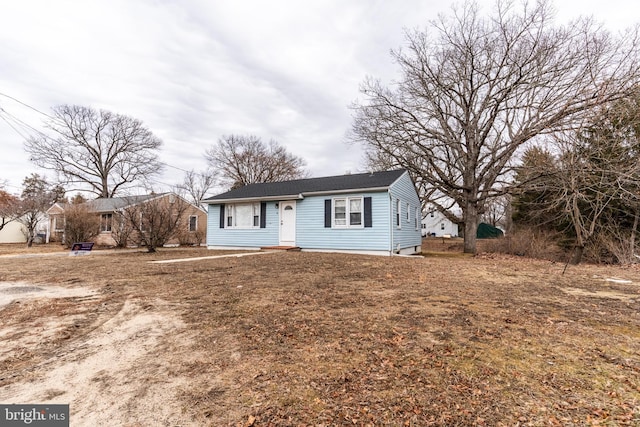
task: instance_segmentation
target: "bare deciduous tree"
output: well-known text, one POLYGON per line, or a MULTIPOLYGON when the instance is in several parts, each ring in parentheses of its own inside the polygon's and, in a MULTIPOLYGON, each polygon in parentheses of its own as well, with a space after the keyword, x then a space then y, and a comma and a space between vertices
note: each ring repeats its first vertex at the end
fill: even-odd
POLYGON ((464 251, 474 253, 476 249, 476 228, 488 201, 507 192, 513 159, 519 149, 540 135, 570 128, 594 108, 624 96, 639 81, 638 40, 637 28, 616 38, 589 19, 579 19, 563 27, 553 26, 549 2, 524 3, 522 10, 516 10, 514 2, 498 0, 494 16, 482 17, 475 2, 467 2, 450 16, 442 16, 426 30, 408 32, 406 49, 393 52, 402 72, 402 78, 390 88, 373 79, 366 80, 361 88, 366 100, 355 105, 351 139, 395 161, 395 165, 405 168, 432 190, 429 194, 430 202, 443 208, 452 201, 461 208, 464 227, 464 251))
POLYGON ((511 199, 510 195, 506 194, 504 195, 487 201, 484 213, 481 217, 481 221, 496 227, 500 227, 509 232, 511 228, 511 199))
POLYGON ((256 183, 285 181, 305 177, 306 173, 303 168, 307 164, 303 159, 288 153, 286 149, 275 141, 270 141, 268 145, 263 143, 261 139, 255 136, 243 136, 231 135, 222 137, 217 144, 207 149, 205 155, 210 167, 214 170, 219 171, 222 181, 231 188, 237 188, 244 185, 256 183))
POLYGON ((522 184, 523 190, 518 196, 518 218, 537 225, 552 224, 574 241, 572 263, 579 264, 587 248, 598 258, 604 250, 620 262, 628 262, 634 254, 636 235, 640 213, 640 121, 640 102, 633 96, 612 104, 598 111, 581 130, 555 134, 551 147, 555 155, 548 151, 537 149, 529 149, 524 157, 526 163, 516 177, 521 181, 529 181, 522 184))
POLYGON ((62 187, 58 185, 50 186, 46 179, 37 174, 32 174, 23 180, 23 190, 21 194, 20 207, 20 214, 18 220, 24 227, 24 231, 27 242, 27 246, 31 247, 34 241, 39 224, 43 221, 45 211, 54 203, 58 201, 63 200, 65 191, 62 187))
POLYGON ((201 202, 216 183, 217 179, 217 175, 211 168, 203 172, 196 172, 192 170, 185 172, 183 183, 177 186, 177 190, 186 194, 194 205, 202 207, 201 202))
POLYGON ((113 197, 123 191, 129 185, 142 182, 158 173, 162 169, 156 153, 162 143, 142 122, 133 118, 103 110, 97 111, 89 107, 62 105, 53 108, 54 116, 47 126, 55 133, 51 137, 43 135, 30 138, 25 142, 25 147, 30 156, 30 160, 40 167, 55 171, 65 180, 65 184, 75 185, 79 186, 70 190, 87 190, 102 198, 113 197))

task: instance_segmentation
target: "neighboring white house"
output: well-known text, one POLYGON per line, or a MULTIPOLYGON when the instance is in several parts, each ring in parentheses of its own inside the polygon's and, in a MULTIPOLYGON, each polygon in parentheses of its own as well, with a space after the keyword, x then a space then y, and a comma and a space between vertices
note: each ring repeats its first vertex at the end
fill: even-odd
POLYGON ((6 224, 0 232, 0 243, 26 243, 26 238, 24 232, 24 226, 19 222, 14 220, 6 224))
MULTIPOLYGON (((0 243, 27 243, 26 232, 26 228, 19 220, 14 220, 5 225, 1 231, 0 229, 0 243)), ((41 242, 45 241, 47 232, 46 227, 46 219, 43 213, 42 217, 36 228, 36 236, 39 237, 41 242)))
POLYGON ((423 237, 428 236, 442 237, 443 236, 458 237, 459 234, 458 229, 458 225, 450 220, 443 214, 435 209, 430 209, 424 216, 422 220, 422 226, 421 231, 423 237))

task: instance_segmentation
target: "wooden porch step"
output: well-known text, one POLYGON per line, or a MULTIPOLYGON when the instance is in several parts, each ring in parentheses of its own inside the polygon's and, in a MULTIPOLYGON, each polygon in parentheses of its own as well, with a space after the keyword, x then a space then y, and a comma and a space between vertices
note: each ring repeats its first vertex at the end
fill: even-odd
POLYGON ((265 247, 261 247, 261 250, 272 250, 291 251, 301 251, 301 248, 296 246, 269 246, 265 247))

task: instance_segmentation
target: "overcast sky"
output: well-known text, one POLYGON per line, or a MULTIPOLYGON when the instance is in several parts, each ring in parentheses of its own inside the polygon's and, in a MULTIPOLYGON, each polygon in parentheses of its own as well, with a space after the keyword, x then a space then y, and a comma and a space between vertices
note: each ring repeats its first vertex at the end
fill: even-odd
MULTIPOLYGON (((346 135, 351 123, 350 104, 359 98, 359 84, 369 75, 390 82, 398 70, 389 53, 404 43, 403 29, 422 28, 440 13, 448 13, 453 2, 442 0, 271 0, 267 1, 179 0, 81 0, 0 0, 0 182, 7 181, 6 190, 19 194, 22 179, 34 171, 53 179, 54 175, 31 164, 23 147, 24 137, 43 129, 44 116, 33 109, 49 114, 53 105, 74 104, 103 109, 140 119, 164 144, 159 156, 167 166, 153 187, 159 192, 182 181, 184 170, 205 170, 204 150, 224 135, 257 135, 267 142, 274 139, 305 161, 312 177, 362 171, 361 147, 346 144, 346 135)), ((564 22, 579 15, 592 15, 616 32, 639 21, 640 4, 633 0, 556 0, 557 22, 564 22)), ((490 11, 493 1, 482 0, 483 10, 490 11)))

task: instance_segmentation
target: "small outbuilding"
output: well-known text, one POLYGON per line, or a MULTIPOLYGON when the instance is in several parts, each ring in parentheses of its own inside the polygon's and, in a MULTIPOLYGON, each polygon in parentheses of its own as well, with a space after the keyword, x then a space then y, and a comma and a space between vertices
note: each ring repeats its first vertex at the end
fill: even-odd
POLYGON ((486 223, 481 222, 478 226, 476 237, 480 239, 495 238, 501 237, 504 235, 503 231, 498 228, 486 223))
POLYGON ((407 170, 393 170, 380 172, 344 175, 247 185, 203 200, 208 206, 207 237, 207 246, 212 249, 258 249, 268 247, 296 248, 305 251, 346 252, 387 255, 400 254, 415 254, 421 252, 421 204, 416 190, 407 170))

